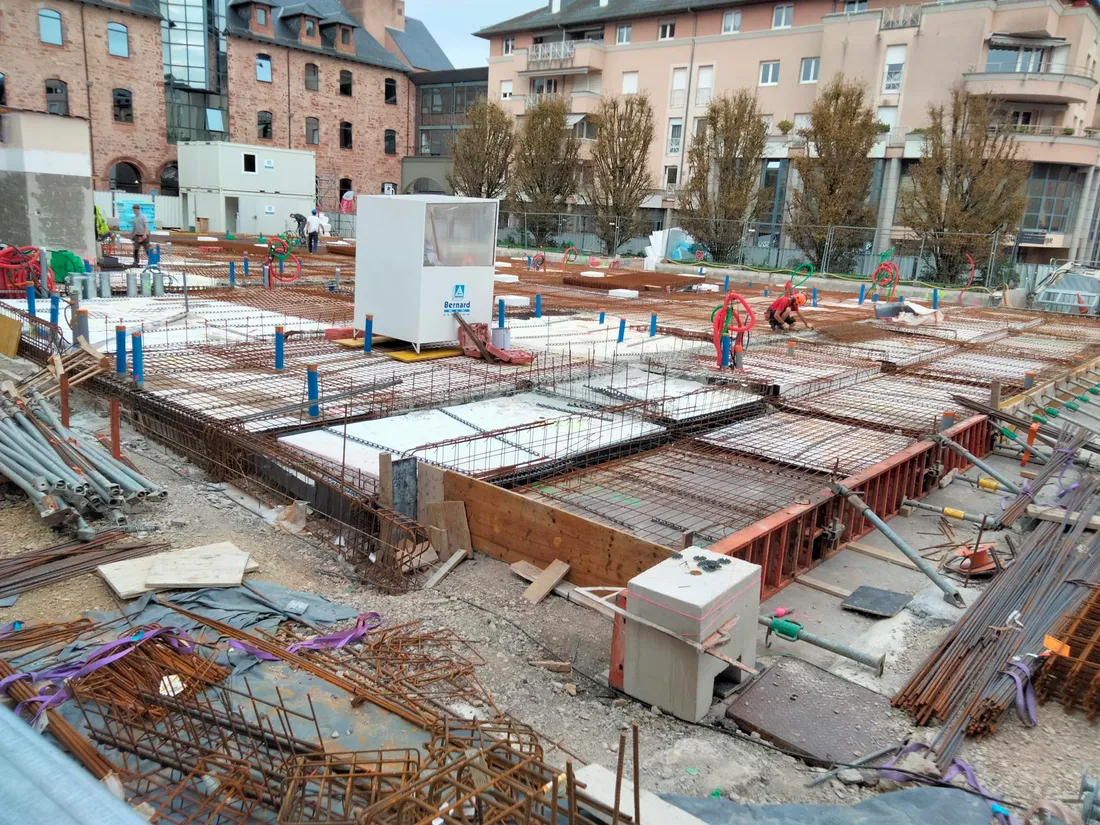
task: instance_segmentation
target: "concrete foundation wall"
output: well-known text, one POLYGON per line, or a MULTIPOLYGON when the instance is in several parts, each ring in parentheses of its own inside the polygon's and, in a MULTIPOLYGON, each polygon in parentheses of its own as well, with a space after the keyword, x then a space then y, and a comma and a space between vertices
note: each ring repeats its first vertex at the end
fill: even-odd
POLYGON ((4 142, 0 147, 0 233, 6 243, 69 250, 83 257, 94 257, 94 208, 89 130, 85 120, 31 112, 8 112, 3 117, 4 142))

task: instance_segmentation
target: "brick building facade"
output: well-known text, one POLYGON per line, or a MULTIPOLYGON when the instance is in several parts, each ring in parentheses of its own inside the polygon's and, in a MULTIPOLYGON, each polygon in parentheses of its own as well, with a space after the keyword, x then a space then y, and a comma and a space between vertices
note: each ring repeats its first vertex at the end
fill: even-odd
POLYGON ((375 194, 400 185, 402 157, 410 145, 411 97, 410 73, 447 60, 419 21, 403 18, 403 3, 388 0, 311 0, 307 3, 235 0, 37 0, 10 4, 0 10, 0 106, 81 116, 90 119, 95 188, 146 192, 173 186, 176 163, 175 140, 221 140, 313 150, 317 158, 318 199, 323 208, 334 210, 343 189, 375 194), (173 34, 182 28, 204 33, 206 45, 180 53, 173 34), (270 126, 260 126, 260 112, 270 113, 270 126), (358 22, 364 15, 381 40, 358 22))

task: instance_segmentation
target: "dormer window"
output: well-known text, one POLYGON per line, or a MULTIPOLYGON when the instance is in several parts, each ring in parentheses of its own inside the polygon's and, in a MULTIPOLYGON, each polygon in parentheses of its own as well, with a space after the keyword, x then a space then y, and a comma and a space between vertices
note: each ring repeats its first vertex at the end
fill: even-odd
POLYGON ((266 8, 262 7, 256 7, 256 22, 258 26, 267 26, 268 22, 268 13, 266 8))
POLYGON ((351 37, 351 30, 345 27, 341 27, 340 32, 340 36, 341 44, 346 46, 350 45, 351 37))
POLYGON ((316 24, 314 20, 308 19, 304 21, 304 28, 305 36, 311 38, 315 37, 316 33, 316 24))

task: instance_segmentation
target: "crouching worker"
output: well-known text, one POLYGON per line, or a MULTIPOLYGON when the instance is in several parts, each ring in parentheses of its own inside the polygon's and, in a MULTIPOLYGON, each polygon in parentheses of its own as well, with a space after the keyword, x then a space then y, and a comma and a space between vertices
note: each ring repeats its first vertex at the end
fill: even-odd
POLYGON ((814 329, 813 325, 808 322, 805 317, 801 315, 800 309, 807 301, 806 295, 802 293, 784 293, 769 306, 766 315, 769 325, 773 331, 792 330, 795 324, 796 320, 800 320, 808 330, 814 329))

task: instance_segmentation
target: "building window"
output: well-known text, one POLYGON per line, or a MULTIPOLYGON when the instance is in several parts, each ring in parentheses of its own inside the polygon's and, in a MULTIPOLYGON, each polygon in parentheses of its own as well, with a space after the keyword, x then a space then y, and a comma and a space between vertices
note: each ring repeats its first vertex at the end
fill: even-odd
POLYGON ((736 33, 740 31, 741 23, 741 11, 726 11, 723 16, 722 31, 723 34, 736 33))
POLYGON ((631 43, 632 33, 632 23, 625 23, 623 24, 619 24, 617 28, 616 43, 619 44, 627 44, 631 43))
POLYGON ((319 122, 317 118, 307 117, 305 120, 305 137, 307 145, 319 145, 319 122))
POLYGON ((638 90, 638 71, 631 72, 623 72, 622 77, 622 94, 637 94, 638 90))
POLYGON ((514 37, 507 37, 503 39, 502 50, 503 55, 510 55, 514 53, 515 44, 514 37))
POLYGON ((1082 187, 1082 178, 1071 165, 1043 163, 1033 163, 1031 169, 1026 188, 1027 204, 1021 224, 1023 229, 1056 233, 1072 231, 1078 198, 1082 187))
POLYGON ((273 139, 273 117, 271 111, 259 111, 257 114, 257 133, 258 139, 265 140, 269 140, 273 139))
POLYGON ((256 155, 253 153, 243 153, 243 172, 255 174, 257 170, 256 161, 256 155))
POLYGON ((340 122, 340 148, 349 149, 353 147, 353 139, 352 124, 349 122, 340 122))
POLYGON ((1042 64, 1045 50, 1040 48, 1021 48, 991 47, 987 57, 986 72, 1039 72, 1042 64))
POLYGON ((351 30, 345 27, 341 27, 340 31, 341 39, 341 44, 346 46, 351 44, 351 30))
POLYGON ((694 137, 697 139, 705 137, 707 118, 703 116, 701 117, 696 117, 694 121, 694 137))
POLYGON ((128 31, 126 26, 113 22, 107 24, 108 42, 108 50, 110 55, 116 56, 129 59, 128 31))
POLYGON ((703 66, 699 68, 695 101, 695 106, 705 106, 709 104, 712 94, 714 70, 714 66, 703 66))
POLYGON ((52 114, 65 115, 69 115, 68 96, 67 86, 63 81, 56 79, 50 79, 45 82, 46 104, 46 111, 52 114))
POLYGON ((61 16, 59 12, 51 9, 41 9, 38 12, 39 34, 40 42, 55 45, 63 45, 63 34, 61 16))
POLYGON ((319 91, 319 69, 317 64, 309 63, 305 63, 304 75, 305 89, 313 91, 319 91))
POLYGON ((673 21, 659 23, 658 40, 669 40, 675 38, 675 22, 673 21))
POLYGON ((316 33, 316 22, 310 19, 307 19, 304 24, 305 36, 311 38, 315 37, 316 33))
POLYGON ((267 26, 267 9, 263 7, 257 6, 256 9, 256 22, 258 26, 267 26))
POLYGON ((508 100, 512 98, 513 92, 513 80, 502 80, 500 87, 500 96, 501 100, 508 100))
POLYGON ((384 150, 385 154, 392 155, 396 154, 396 130, 385 130, 384 137, 384 150))
POLYGON ((760 117, 765 127, 766 133, 770 135, 772 131, 774 118, 772 114, 765 114, 760 117))
POLYGON ((878 122, 888 127, 892 130, 897 126, 897 119, 898 107, 894 106, 883 106, 878 108, 878 122))
POLYGON ((353 82, 352 73, 346 70, 342 70, 339 74, 339 94, 342 96, 352 96, 352 86, 353 82))
POLYGON ((340 199, 344 200, 347 193, 353 192, 353 188, 352 179, 348 178, 341 178, 339 181, 339 187, 340 199))
POLYGON ((113 105, 113 116, 115 122, 126 123, 133 123, 133 117, 132 93, 125 89, 117 88, 112 91, 113 105))
POLYGON ((810 113, 798 113, 794 115, 793 125, 794 123, 793 130, 796 135, 811 128, 812 122, 812 117, 810 113))
POLYGON ((883 87, 883 93, 895 93, 900 92, 903 72, 906 55, 906 45, 895 45, 887 48, 883 87))
POLYGON ((208 131, 221 133, 225 132, 225 124, 224 120, 225 114, 222 109, 212 108, 205 108, 205 114, 206 126, 208 131))
POLYGON ((678 118, 673 118, 669 122, 667 154, 671 155, 680 153, 682 142, 682 120, 678 118))
POLYGON ((760 75, 759 86, 770 86, 777 85, 779 81, 779 77, 780 61, 768 61, 760 63, 760 75))
POLYGON ((664 178, 666 191, 671 193, 675 191, 678 181, 678 166, 666 166, 664 178))
POLYGON ((0 73, 0 106, 7 105, 6 96, 5 77, 3 73, 0 73))
POLYGON ((865 12, 867 9, 867 0, 846 0, 844 10, 845 13, 854 13, 865 12))
POLYGON ((814 83, 818 82, 819 68, 820 58, 816 57, 802 58, 800 81, 802 83, 814 83))
POLYGON ((256 73, 256 80, 263 82, 272 82, 272 65, 270 56, 266 54, 257 54, 255 59, 256 73))
POLYGON ((670 100, 670 107, 677 109, 681 108, 685 105, 687 89, 687 68, 674 68, 673 73, 670 100))
POLYGON ((384 103, 391 105, 397 105, 397 83, 395 79, 391 78, 386 78, 384 82, 384 103))
POLYGON ((772 28, 777 29, 788 28, 792 26, 793 20, 793 5, 781 5, 775 7, 773 11, 773 19, 772 28))
POLYGON ((109 171, 109 185, 111 190, 128 192, 136 194, 140 194, 142 190, 142 185, 140 172, 134 164, 124 161, 120 161, 112 166, 109 171))
POLYGON ((174 196, 179 194, 178 173, 178 165, 175 163, 169 163, 164 166, 161 172, 159 180, 159 186, 161 194, 174 196))

